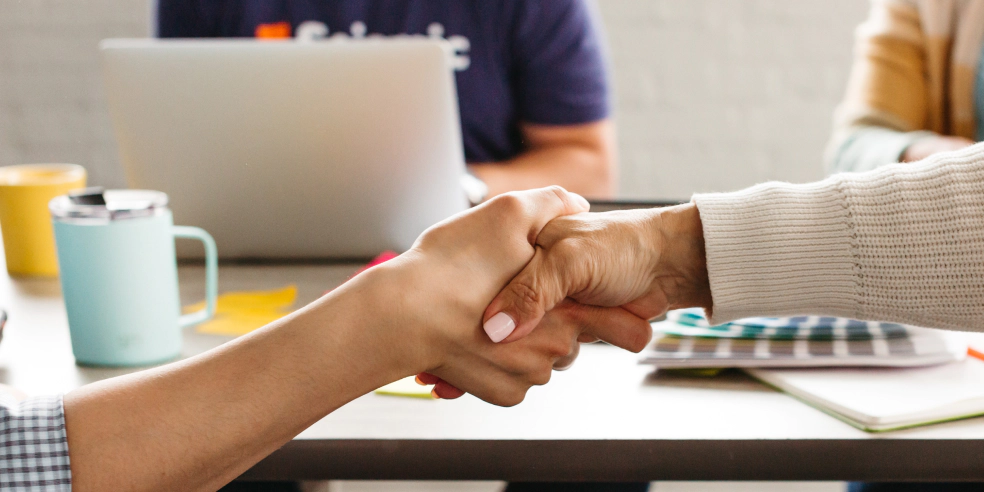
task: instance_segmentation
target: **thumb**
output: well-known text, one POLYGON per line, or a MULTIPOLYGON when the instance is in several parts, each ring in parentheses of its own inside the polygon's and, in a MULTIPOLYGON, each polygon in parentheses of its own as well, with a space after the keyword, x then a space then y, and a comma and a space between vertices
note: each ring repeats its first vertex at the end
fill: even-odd
POLYGON ((568 293, 561 271, 551 267, 550 257, 543 248, 537 247, 532 259, 522 271, 513 278, 510 282, 492 301, 486 310, 483 319, 483 328, 494 343, 509 342, 522 338, 531 332, 537 326, 544 315, 567 297, 568 293))

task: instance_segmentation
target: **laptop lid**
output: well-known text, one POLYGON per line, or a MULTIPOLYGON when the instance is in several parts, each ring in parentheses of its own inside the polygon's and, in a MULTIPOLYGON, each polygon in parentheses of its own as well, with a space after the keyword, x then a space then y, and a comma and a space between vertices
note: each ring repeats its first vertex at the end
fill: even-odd
POLYGON ((443 41, 414 38, 339 40, 313 42, 233 40, 105 40, 101 48, 110 111, 119 145, 121 159, 129 187, 166 191, 177 223, 202 227, 215 237, 222 258, 328 258, 369 257, 385 249, 404 250, 429 226, 468 207, 460 182, 465 170, 450 50, 443 41))

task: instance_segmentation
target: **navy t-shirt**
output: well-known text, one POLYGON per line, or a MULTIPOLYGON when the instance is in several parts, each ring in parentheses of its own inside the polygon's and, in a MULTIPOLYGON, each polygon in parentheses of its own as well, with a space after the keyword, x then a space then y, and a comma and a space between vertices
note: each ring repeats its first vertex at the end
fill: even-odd
POLYGON ((322 22, 328 29, 328 36, 344 33, 350 36, 420 34, 447 38, 455 48, 459 69, 456 76, 466 161, 471 162, 507 161, 524 150, 518 122, 549 125, 573 125, 601 120, 609 115, 608 83, 602 44, 590 7, 580 0, 158 0, 158 36, 163 37, 251 37, 265 29, 278 29, 292 33, 305 21, 322 22))

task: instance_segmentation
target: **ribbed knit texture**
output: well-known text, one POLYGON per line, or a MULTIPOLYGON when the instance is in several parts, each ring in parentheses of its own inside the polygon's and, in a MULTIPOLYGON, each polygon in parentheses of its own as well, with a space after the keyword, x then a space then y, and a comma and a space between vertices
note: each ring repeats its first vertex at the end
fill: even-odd
POLYGON ((891 165, 864 173, 835 175, 821 182, 802 185, 771 182, 733 193, 694 195, 702 219, 713 306, 711 321, 717 323, 750 316, 827 315, 873 320, 894 321, 931 327, 984 331, 984 143, 956 152, 937 155, 919 163, 891 165))

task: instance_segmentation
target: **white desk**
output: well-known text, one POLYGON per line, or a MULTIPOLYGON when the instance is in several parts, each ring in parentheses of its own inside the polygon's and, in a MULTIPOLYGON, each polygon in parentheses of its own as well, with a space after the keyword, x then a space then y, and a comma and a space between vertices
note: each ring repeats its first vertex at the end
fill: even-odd
MULTIPOLYGON (((531 390, 525 403, 513 408, 494 407, 469 396, 452 402, 366 395, 322 420, 247 473, 251 479, 631 480, 972 480, 984 481, 984 418, 877 435, 867 434, 738 374, 711 379, 694 379, 650 374, 649 368, 635 364, 638 357, 607 346, 586 346, 572 370, 556 374, 549 385, 531 390)), ((85 383, 129 372, 125 370, 77 367, 72 357, 64 309, 56 280, 11 280, 4 275, 0 277, 0 304, 11 316, 0 347, 0 381, 34 394, 68 391, 85 383)), ((298 285, 300 303, 307 302, 346 279, 358 266, 351 265, 227 265, 220 267, 220 291, 276 288, 292 282, 298 285)), ((183 302, 190 303, 203 298, 203 269, 187 265, 180 269, 183 302)), ((193 355, 225 342, 227 338, 202 335, 187 330, 184 355, 193 355)))

